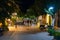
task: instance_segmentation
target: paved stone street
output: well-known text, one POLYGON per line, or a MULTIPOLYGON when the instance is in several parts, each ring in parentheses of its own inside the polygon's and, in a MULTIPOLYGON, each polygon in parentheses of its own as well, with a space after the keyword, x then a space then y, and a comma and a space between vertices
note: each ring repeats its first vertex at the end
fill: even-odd
POLYGON ((54 38, 52 36, 48 36, 48 33, 47 32, 43 32, 32 34, 21 33, 17 31, 15 32, 7 32, 7 34, 5 34, 5 35, 0 37, 0 40, 52 40, 54 38))
POLYGON ((53 36, 48 36, 48 33, 46 32, 41 32, 36 29, 32 28, 28 29, 27 27, 27 31, 25 27, 23 28, 24 27, 20 27, 21 29, 20 30, 22 31, 16 31, 18 28, 15 29, 15 31, 10 31, 6 32, 3 36, 0 37, 0 40, 52 40, 53 38, 53 36), (23 31, 24 28, 25 31, 23 31), (29 31, 28 32, 28 30, 29 30, 29 31))

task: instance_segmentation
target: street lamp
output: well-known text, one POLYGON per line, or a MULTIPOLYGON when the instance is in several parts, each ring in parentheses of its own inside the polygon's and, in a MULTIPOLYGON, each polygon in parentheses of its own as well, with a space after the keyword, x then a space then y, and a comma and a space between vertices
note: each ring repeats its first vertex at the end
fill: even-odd
POLYGON ((55 27, 54 26, 54 22, 55 20, 54 15, 55 17, 54 12, 54 7, 50 7, 48 10, 49 12, 52 16, 51 26, 55 27))
POLYGON ((49 7, 48 11, 52 11, 54 8, 55 7, 49 7))
POLYGON ((47 11, 47 17, 46 15, 47 20, 46 20, 48 24, 52 24, 48 22, 52 21, 50 22, 52 22, 53 18, 51 17, 55 15, 53 14, 54 12, 54 7, 52 6, 48 8, 48 10, 46 9, 44 9, 46 13, 47 11))
POLYGON ((49 9, 54 9, 54 7, 50 7, 49 9))
POLYGON ((51 15, 53 15, 54 9, 53 11, 54 7, 49 7, 49 9, 48 10, 51 15))

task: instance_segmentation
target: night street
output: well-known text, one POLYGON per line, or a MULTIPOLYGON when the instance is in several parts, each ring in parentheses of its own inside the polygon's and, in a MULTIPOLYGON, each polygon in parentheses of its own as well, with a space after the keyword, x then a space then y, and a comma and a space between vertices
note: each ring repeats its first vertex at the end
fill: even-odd
MULTIPOLYGON (((53 39, 53 36, 48 36, 48 33, 47 32, 38 32, 38 30, 37 30, 37 33, 36 30, 33 31, 34 28, 33 29, 27 29, 27 30, 29 30, 29 31, 22 31, 23 29, 21 29, 21 31, 17 31, 16 29, 15 31, 9 31, 4 34, 3 36, 0 37, 0 40, 52 40, 53 39)), ((21 27, 20 27, 21 28, 21 27)), ((25 29, 26 29, 26 28, 25 29)))
POLYGON ((0 40, 60 40, 60 0, 0 0, 0 40))

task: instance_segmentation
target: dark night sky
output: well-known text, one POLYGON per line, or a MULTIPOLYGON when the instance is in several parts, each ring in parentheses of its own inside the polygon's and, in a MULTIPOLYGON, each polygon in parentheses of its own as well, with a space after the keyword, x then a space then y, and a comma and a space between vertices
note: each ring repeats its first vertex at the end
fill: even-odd
POLYGON ((26 12, 26 8, 27 9, 31 6, 33 5, 34 1, 35 0, 22 0, 21 9, 22 11, 26 12))
POLYGON ((22 12, 26 12, 26 8, 27 9, 34 4, 34 0, 20 0, 15 2, 19 5, 20 5, 20 8, 22 12))
MULTIPOLYGON (((27 9, 34 4, 35 0, 19 0, 15 2, 20 5, 20 8, 22 12, 26 12, 26 8, 27 9)), ((40 0, 40 4, 46 7, 47 8, 50 6, 54 6, 56 9, 60 7, 60 0, 40 0), (42 2, 41 3, 41 1, 42 1, 42 2), (46 4, 45 5, 45 3, 46 3, 46 4)), ((40 7, 41 7, 41 6, 40 5, 40 7)))

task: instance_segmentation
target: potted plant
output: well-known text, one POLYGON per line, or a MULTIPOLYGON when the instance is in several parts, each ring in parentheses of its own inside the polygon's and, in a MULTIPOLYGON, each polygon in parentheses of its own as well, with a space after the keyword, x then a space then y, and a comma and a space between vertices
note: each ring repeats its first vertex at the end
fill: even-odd
POLYGON ((53 29, 48 29, 48 32, 50 36, 53 36, 55 34, 55 30, 53 29))
POLYGON ((59 40, 60 40, 60 32, 55 32, 54 36, 53 34, 54 38, 54 39, 59 40))

